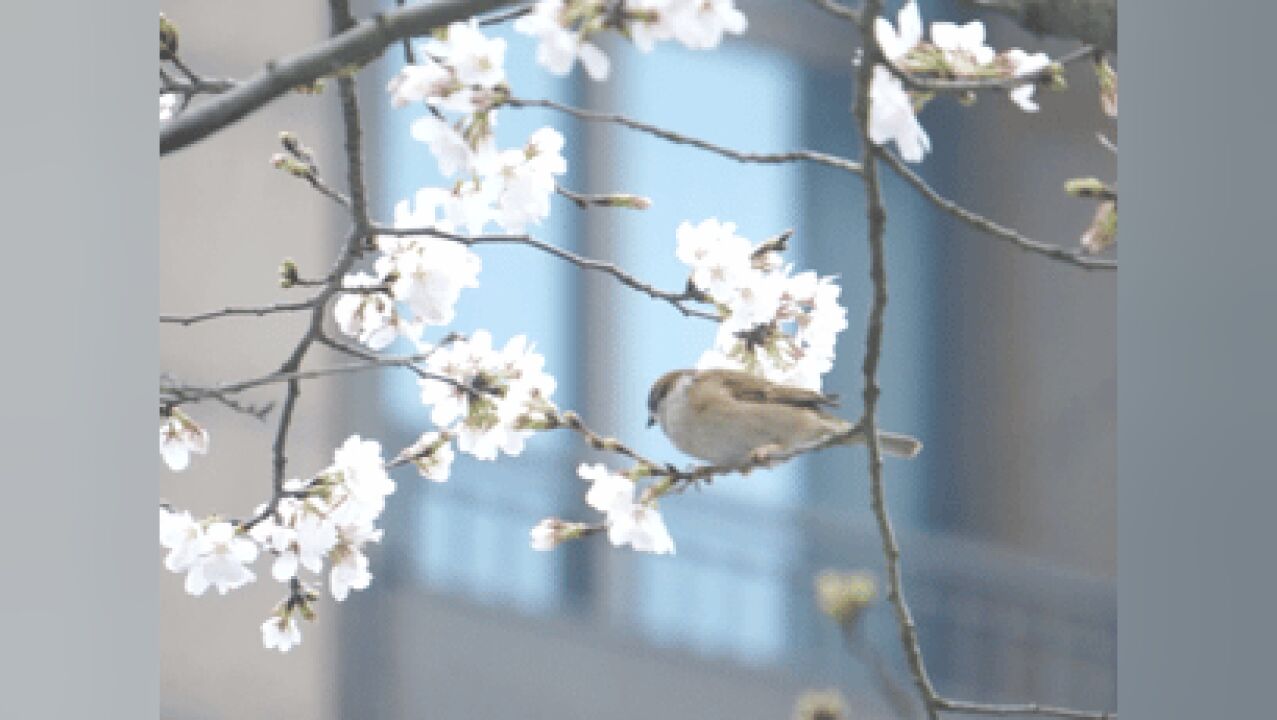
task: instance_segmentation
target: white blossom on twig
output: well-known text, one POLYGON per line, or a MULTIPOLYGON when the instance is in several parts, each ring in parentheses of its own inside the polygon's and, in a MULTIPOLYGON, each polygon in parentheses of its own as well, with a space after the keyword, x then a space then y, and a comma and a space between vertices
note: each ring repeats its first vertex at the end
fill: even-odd
POLYGON ((197 424, 187 415, 178 408, 172 408, 160 426, 159 448, 162 458, 172 471, 182 471, 189 465, 191 453, 207 454, 209 445, 209 436, 206 430, 197 424))

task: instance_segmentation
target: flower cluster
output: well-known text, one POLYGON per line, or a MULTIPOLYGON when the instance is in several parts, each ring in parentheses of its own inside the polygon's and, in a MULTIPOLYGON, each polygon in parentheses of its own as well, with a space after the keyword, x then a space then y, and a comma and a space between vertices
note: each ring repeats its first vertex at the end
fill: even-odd
POLYGON ((475 22, 454 22, 449 26, 441 39, 430 39, 424 46, 426 60, 422 63, 407 66, 388 84, 393 106, 400 107, 416 102, 424 102, 442 109, 463 114, 483 113, 499 103, 505 81, 504 58, 507 43, 501 38, 489 39, 481 32, 475 22))
POLYGON ((643 52, 650 52, 658 41, 674 39, 691 49, 711 49, 720 44, 725 33, 740 34, 747 29, 747 18, 735 7, 734 0, 626 0, 620 3, 609 3, 602 0, 539 0, 530 13, 515 22, 515 31, 538 38, 537 61, 555 75, 567 75, 578 59, 591 79, 604 81, 610 73, 610 60, 591 39, 609 28, 620 29, 643 52))
POLYGON ((612 472, 602 464, 581 464, 578 468, 578 475, 591 483, 585 499, 589 506, 605 514, 607 531, 610 542, 617 547, 628 545, 637 551, 659 554, 673 554, 675 546, 657 509, 655 500, 636 499, 637 488, 635 482, 630 477, 612 472))
MULTIPOLYGON (((345 291, 334 305, 333 311, 340 330, 375 350, 384 348, 400 335, 418 341, 425 326, 447 325, 453 321, 457 302, 463 288, 479 287, 477 277, 482 265, 480 258, 459 242, 429 235, 399 237, 388 235, 377 237, 376 245, 381 254, 374 263, 375 276, 362 272, 346 275, 343 284, 345 291)), ((403 200, 395 207, 394 222, 395 228, 434 229, 446 236, 451 234, 453 223, 446 219, 448 192, 435 188, 424 188, 416 194, 415 205, 403 200)))
POLYGON ((691 268, 691 283, 717 305, 722 320, 713 347, 700 357, 697 368, 739 368, 779 383, 819 390, 822 376, 832 368, 837 334, 847 327, 846 310, 837 302, 841 290, 832 277, 821 277, 810 271, 792 275, 792 266, 783 264, 779 253, 780 243, 768 242, 756 247, 736 233, 735 224, 711 218, 696 225, 684 221, 677 230, 677 257, 691 268))
POLYGON ((159 445, 161 456, 172 471, 183 471, 189 464, 191 453, 204 454, 208 453, 209 439, 207 431, 197 424, 188 416, 179 409, 173 407, 161 424, 159 445))
MULTIPOLYGON (((932 23, 929 42, 923 41, 923 23, 916 2, 908 0, 898 14, 896 27, 883 17, 876 18, 874 33, 883 56, 900 69, 922 75, 967 79, 1025 77, 1034 75, 1051 66, 1051 59, 1044 53, 1029 54, 1017 47, 1000 54, 985 44, 985 28, 981 22, 975 21, 962 25, 945 22, 932 23)), ((870 93, 869 137, 877 145, 894 142, 902 158, 910 162, 920 162, 931 147, 928 135, 916 117, 916 112, 929 98, 906 90, 902 82, 884 65, 876 65, 873 69, 870 93)), ((1009 98, 1025 112, 1036 112, 1039 108, 1033 100, 1034 84, 1029 81, 1008 91, 1009 98)))
MULTIPOLYGON (((322 574, 326 562, 329 566, 328 587, 334 600, 346 600, 351 590, 367 589, 372 578, 363 546, 380 540, 383 532, 374 526, 396 484, 388 476, 379 443, 354 435, 335 451, 333 464, 311 480, 287 480, 275 507, 260 506, 257 524, 231 522, 214 518, 196 522, 189 513, 160 508, 160 542, 169 551, 164 564, 171 572, 186 573, 185 588, 191 595, 200 595, 213 586, 222 594, 256 580, 250 566, 262 550, 274 556, 270 574, 277 580, 300 588, 301 571, 322 574)), ((308 601, 318 597, 305 592, 282 604, 262 626, 264 645, 285 651, 301 640, 293 613, 310 614, 308 601)))
POLYGON ((544 357, 534 352, 523 335, 511 338, 501 350, 493 348, 491 334, 480 329, 468 340, 460 340, 433 350, 425 365, 434 376, 420 380, 422 402, 432 407, 432 422, 457 441, 457 449, 483 460, 494 460, 501 453, 513 456, 521 454, 527 437, 546 425, 555 408, 549 399, 556 386, 554 378, 543 371, 544 357))
POLYGON ((536 131, 523 147, 499 150, 493 132, 497 122, 497 108, 508 95, 504 66, 505 41, 501 39, 488 39, 474 23, 452 23, 442 40, 432 40, 425 45, 426 61, 404 67, 388 85, 392 106, 401 107, 420 101, 433 111, 413 122, 411 136, 427 145, 444 177, 457 177, 450 189, 437 191, 444 196, 437 200, 450 224, 480 234, 489 223, 495 223, 506 232, 518 233, 548 217, 556 176, 566 172, 566 160, 562 157, 563 137, 549 126, 536 131), (444 113, 458 114, 452 119, 444 113))

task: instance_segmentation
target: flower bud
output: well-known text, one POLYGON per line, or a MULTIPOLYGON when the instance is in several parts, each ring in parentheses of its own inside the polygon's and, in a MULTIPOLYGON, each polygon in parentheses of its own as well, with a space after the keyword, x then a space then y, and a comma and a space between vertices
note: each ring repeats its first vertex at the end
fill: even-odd
POLYGON ((794 720, 841 720, 847 716, 847 710, 844 698, 836 689, 810 690, 803 693, 799 698, 796 704, 793 716, 794 720))
POLYGON ((161 13, 159 17, 160 29, 160 42, 159 55, 161 60, 173 60, 177 55, 179 43, 179 32, 177 26, 169 20, 161 13))
POLYGON ((815 585, 817 600, 821 610, 844 626, 854 625, 859 619, 865 609, 877 598, 877 587, 874 578, 866 572, 844 572, 825 570, 818 575, 815 585))
POLYGON ((285 289, 293 287, 300 281, 298 265, 291 258, 287 258, 282 261, 280 268, 280 286, 285 289))
POLYGON ((1115 243, 1117 230, 1117 206, 1115 200, 1109 200, 1100 204, 1090 226, 1083 234, 1080 240, 1083 247, 1088 253, 1095 254, 1100 253, 1115 243))

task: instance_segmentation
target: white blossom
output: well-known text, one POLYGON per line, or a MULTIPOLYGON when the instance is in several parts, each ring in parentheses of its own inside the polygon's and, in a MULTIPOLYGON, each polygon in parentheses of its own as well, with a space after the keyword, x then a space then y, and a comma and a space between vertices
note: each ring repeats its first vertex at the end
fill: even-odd
POLYGON ((463 228, 472 234, 481 234, 484 228, 493 218, 493 192, 489 186, 493 183, 482 184, 475 179, 459 181, 449 192, 442 205, 443 216, 448 224, 458 229, 463 228))
POLYGON ((635 46, 643 52, 650 52, 658 41, 668 40, 674 38, 674 30, 672 20, 673 14, 671 10, 678 0, 627 0, 626 7, 633 17, 627 26, 628 33, 635 46))
POLYGON ((519 33, 535 37, 538 42, 536 57, 539 64, 545 67, 553 74, 561 76, 568 74, 578 59, 590 78, 597 81, 606 80, 610 71, 610 61, 598 46, 588 40, 585 32, 566 24, 569 14, 563 0, 540 0, 529 13, 517 19, 513 27, 519 33))
MULTIPOLYGON (((389 236, 378 239, 378 246, 384 253, 375 266, 383 280, 394 276, 391 290, 395 299, 406 304, 411 311, 413 319, 425 325, 445 325, 451 323, 455 315, 455 306, 463 289, 479 287, 478 275, 482 267, 481 259, 461 243, 425 235, 400 238, 389 236)), ((415 195, 415 208, 406 201, 402 201, 395 207, 395 228, 433 228, 451 233, 451 223, 437 218, 440 209, 449 200, 446 191, 427 187, 415 195)))
POLYGON ((545 518, 530 530, 530 545, 532 549, 540 551, 548 551, 554 549, 562 540, 562 530, 564 523, 556 518, 545 518))
POLYGON ((164 122, 170 120, 177 112, 181 104, 182 96, 177 93, 164 93, 159 95, 159 121, 164 122))
POLYGON ((746 16, 735 7, 733 0, 676 0, 668 5, 669 21, 673 36, 680 42, 691 49, 711 49, 720 44, 725 32, 738 35, 744 33, 748 25, 746 16))
POLYGON ((639 503, 631 503, 624 506, 614 508, 607 514, 608 534, 610 542, 615 546, 629 545, 636 551, 660 554, 674 554, 675 546, 661 516, 655 507, 639 503))
POLYGON ((430 115, 418 119, 411 124, 410 132, 413 138, 426 144, 436 159, 441 173, 446 177, 450 177, 459 172, 469 172, 472 168, 475 152, 457 128, 445 121, 430 115))
POLYGON ((382 531, 363 524, 342 525, 338 528, 339 542, 332 554, 333 562, 330 573, 330 591, 335 600, 344 601, 352 589, 359 590, 366 589, 370 584, 372 576, 368 569, 368 559, 362 552, 362 546, 368 542, 379 542, 382 537, 382 531))
POLYGON ((908 0, 902 7, 897 16, 897 27, 893 27, 889 20, 880 16, 875 19, 875 36, 883 54, 888 59, 894 61, 902 57, 919 44, 923 35, 923 26, 919 8, 914 0, 908 0))
POLYGON ((819 277, 815 272, 792 273, 792 266, 784 265, 779 253, 770 245, 755 247, 735 233, 735 225, 711 219, 696 226, 684 221, 678 228, 677 257, 692 268, 692 283, 707 293, 722 315, 713 347, 702 354, 697 363, 697 369, 739 368, 775 382, 819 390, 822 376, 832 368, 837 334, 847 327, 846 310, 837 302, 840 290, 832 277, 819 277))
POLYGON ((387 87, 393 107, 402 107, 414 102, 437 103, 456 89, 453 75, 448 69, 437 63, 432 61, 422 64, 412 64, 404 66, 395 77, 390 80, 387 87))
POLYGON ((882 65, 875 65, 869 93, 870 100, 868 133, 871 141, 879 146, 893 140, 901 156, 906 162, 919 163, 931 148, 930 139, 915 115, 912 99, 898 78, 882 65))
POLYGON ((290 614, 279 613, 272 616, 262 623, 261 628, 264 647, 268 649, 277 649, 281 652, 286 652, 301 642, 301 634, 295 618, 290 614))
POLYGON ((437 431, 426 431, 412 445, 402 451, 393 464, 411 460, 422 476, 435 482, 445 482, 449 479, 451 468, 455 455, 451 443, 451 436, 437 431))
POLYGON ((625 476, 611 472, 602 464, 580 464, 577 471, 580 477, 591 482, 585 498, 587 505, 605 514, 617 507, 625 507, 632 503, 635 490, 635 483, 625 476))
MULTIPOLYGON (((1022 77, 1032 75, 1039 72, 1048 67, 1051 63, 1050 57, 1044 53, 1029 54, 1018 48, 1014 48, 1005 52, 1003 56, 1011 64, 1015 77, 1022 77)), ((1008 91, 1009 98, 1025 112, 1037 112, 1039 107, 1033 99, 1035 83, 1027 82, 1008 91)))
POLYGON ((949 64, 959 70, 969 70, 990 64, 994 59, 996 52, 984 43, 985 37, 985 27, 981 21, 973 21, 962 25, 946 22, 937 22, 932 24, 930 34, 932 43, 943 51, 949 64))
POLYGON ((202 526, 192 518, 189 512, 184 511, 180 514, 160 507, 159 525, 160 529, 160 544, 170 551, 165 559, 165 567, 171 572, 177 573, 186 572, 198 558, 200 552, 203 533, 202 526))
POLYGON ((272 544, 278 553, 272 568, 272 577, 281 582, 285 582, 297 576, 300 567, 314 573, 322 572, 324 560, 337 543, 337 531, 332 519, 314 513, 300 512, 295 515, 291 526, 272 534, 272 544))
POLYGON ((685 220, 676 230, 677 247, 676 254, 677 258, 692 268, 691 280, 696 286, 716 298, 725 298, 739 285, 741 278, 753 272, 750 255, 753 249, 748 240, 736 234, 736 224, 728 222, 723 223, 714 218, 710 218, 695 226, 685 220))
POLYGON ((525 439, 533 433, 522 424, 526 418, 543 417, 547 409, 552 408, 549 398, 556 386, 554 378, 543 371, 544 357, 532 351, 524 336, 513 337, 500 352, 493 349, 490 334, 480 329, 468 340, 459 340, 446 347, 435 350, 427 361, 427 369, 452 381, 429 378, 420 381, 422 403, 432 406, 432 421, 441 428, 445 428, 457 438, 457 449, 483 460, 494 460, 499 453, 517 455, 522 452, 525 439), (480 390, 474 394, 463 388, 480 390))
POLYGON ((343 287, 357 291, 341 293, 333 306, 334 319, 342 333, 355 337, 363 344, 374 350, 383 349, 395 340, 403 327, 395 309, 393 299, 387 292, 379 290, 362 292, 356 289, 377 287, 382 284, 382 280, 367 273, 361 272, 347 275, 343 278, 343 287))
POLYGON ((209 444, 209 437, 207 432, 179 409, 173 408, 161 424, 159 440, 159 447, 162 458, 172 471, 183 471, 189 464, 191 453, 207 454, 209 444))
POLYGON ((427 42, 425 47, 428 55, 441 59, 442 63, 454 71, 460 84, 466 86, 494 87, 505 81, 504 59, 506 40, 499 38, 487 38, 474 20, 467 22, 454 22, 448 28, 443 40, 433 39, 427 42))
POLYGON ((511 150, 501 154, 499 163, 501 168, 496 178, 498 193, 494 219, 506 232, 520 233, 530 224, 536 224, 549 215, 551 197, 555 191, 556 183, 554 176, 564 174, 567 169, 566 161, 561 154, 564 143, 562 135, 552 128, 544 127, 534 132, 522 150, 511 150))
POLYGON ((346 496, 342 509, 343 518, 372 521, 383 511, 386 497, 394 492, 396 485, 387 473, 381 453, 381 444, 374 440, 364 440, 358 435, 352 435, 334 452, 334 464, 323 474, 339 476, 346 496))
MULTIPOLYGON (((915 115, 912 99, 900 81, 884 66, 875 64, 871 79, 868 135, 874 144, 879 145, 894 141, 902 158, 908 162, 920 162, 930 147, 930 140, 915 115)), ((921 42, 923 29, 921 17, 916 2, 908 0, 898 13, 896 28, 884 17, 875 18, 875 35, 883 55, 893 63, 903 57, 921 42)))
POLYGON ((251 540, 238 533, 231 523, 222 521, 208 524, 198 541, 198 555, 189 566, 185 584, 186 591, 193 595, 201 595, 210 587, 215 587, 221 595, 255 580, 255 574, 245 566, 256 559, 259 547, 251 540))

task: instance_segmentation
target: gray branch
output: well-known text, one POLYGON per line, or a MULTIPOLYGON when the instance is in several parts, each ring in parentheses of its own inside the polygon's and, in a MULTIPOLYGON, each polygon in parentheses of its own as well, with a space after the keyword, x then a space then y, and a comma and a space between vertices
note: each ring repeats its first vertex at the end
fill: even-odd
POLYGON ((1117 0, 961 0, 968 6, 996 11, 1009 17, 1022 27, 1038 35, 1074 38, 1108 52, 1117 53, 1117 0))
POLYGON ((268 62, 263 70, 225 92, 169 121, 161 131, 160 150, 162 155, 184 148, 245 117, 293 88, 310 84, 320 78, 369 61, 378 56, 387 46, 407 38, 428 33, 432 29, 511 4, 513 0, 435 0, 391 11, 354 24, 350 28, 307 50, 282 60, 268 62))

